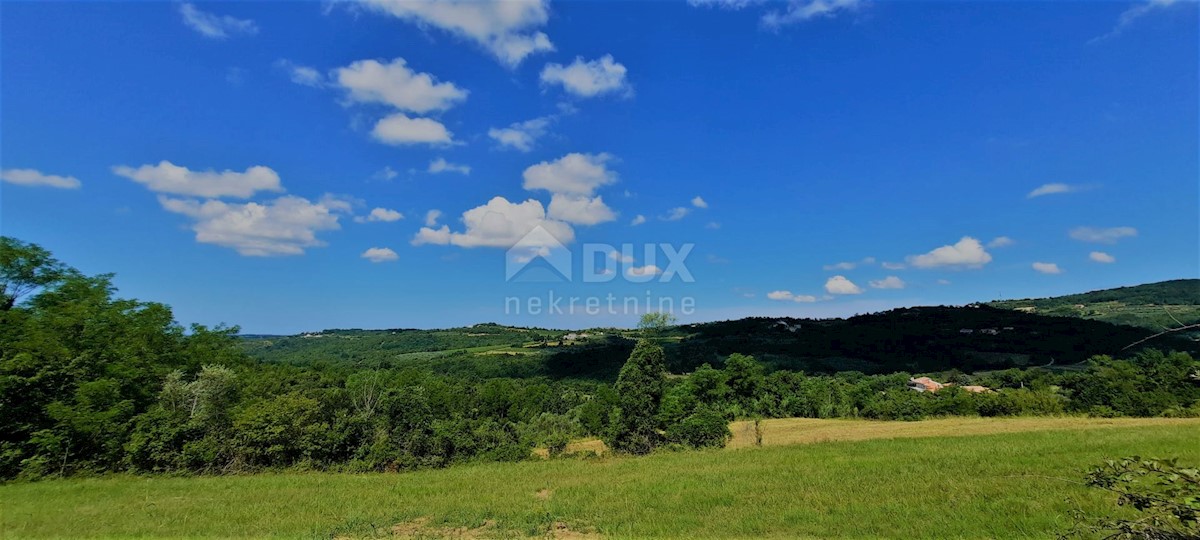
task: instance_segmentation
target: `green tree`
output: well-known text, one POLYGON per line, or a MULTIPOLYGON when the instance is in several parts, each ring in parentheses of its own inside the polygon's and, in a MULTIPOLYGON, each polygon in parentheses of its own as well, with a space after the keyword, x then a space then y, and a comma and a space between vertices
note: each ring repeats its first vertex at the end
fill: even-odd
POLYGON ((628 360, 620 371, 616 385, 617 405, 613 412, 613 418, 607 443, 612 450, 623 453, 644 454, 651 452, 661 441, 656 417, 663 394, 665 378, 664 355, 662 348, 649 340, 639 340, 628 360))
POLYGON ((660 335, 676 323, 677 319, 674 315, 668 312, 647 312, 641 316, 638 324, 638 328, 651 335, 660 335))

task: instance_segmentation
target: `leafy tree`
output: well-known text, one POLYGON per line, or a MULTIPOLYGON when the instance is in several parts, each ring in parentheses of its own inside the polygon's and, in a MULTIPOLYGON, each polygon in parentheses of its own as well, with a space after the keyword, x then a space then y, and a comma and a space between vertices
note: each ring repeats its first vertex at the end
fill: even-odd
POLYGON ((1180 466, 1175 460, 1145 459, 1135 456, 1116 460, 1110 460, 1085 475, 1086 485, 1114 494, 1117 506, 1137 510, 1136 517, 1090 516, 1076 512, 1076 525, 1066 536, 1099 537, 1117 540, 1180 540, 1200 538, 1200 469, 1180 466))
POLYGON ((607 443, 610 448, 620 453, 645 454, 651 452, 660 441, 656 416, 664 390, 664 355, 661 346, 647 340, 640 340, 620 372, 616 385, 617 407, 614 411, 607 443))
POLYGON ((708 406, 701 406, 681 421, 670 426, 666 433, 668 441, 694 448, 723 448, 732 435, 728 425, 728 419, 715 408, 708 406))
POLYGON ((66 277, 76 272, 52 257, 51 253, 38 245, 24 242, 8 236, 0 236, 0 311, 8 311, 24 296, 39 289, 51 286, 60 282, 66 277))
POLYGON ((751 356, 734 353, 726 361, 724 370, 728 381, 728 386, 735 402, 741 406, 746 413, 753 412, 755 402, 759 396, 764 382, 763 367, 751 356))
POLYGON ((668 312, 647 312, 641 316, 638 324, 638 328, 652 335, 659 335, 672 326, 677 322, 677 317, 668 312))

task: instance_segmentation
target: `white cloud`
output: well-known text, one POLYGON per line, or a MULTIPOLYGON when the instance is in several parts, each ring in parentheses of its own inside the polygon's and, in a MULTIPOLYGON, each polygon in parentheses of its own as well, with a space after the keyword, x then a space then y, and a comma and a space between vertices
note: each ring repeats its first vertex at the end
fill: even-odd
POLYGON ((366 216, 357 216, 354 221, 361 223, 372 222, 393 222, 401 220, 404 218, 403 214, 395 210, 384 208, 375 208, 366 216))
POLYGON ((1108 33, 1089 40, 1088 44, 1093 44, 1104 40, 1118 36, 1137 20, 1157 10, 1169 7, 1171 5, 1176 3, 1176 0, 1148 0, 1137 4, 1123 12, 1119 17, 1116 26, 1108 33))
POLYGON ((860 294, 864 291, 858 286, 845 277, 840 275, 836 275, 828 279, 825 285, 825 289, 829 294, 840 295, 860 294))
POLYGON ((902 289, 906 287, 906 284, 903 280, 896 276, 888 276, 881 280, 872 280, 868 283, 870 287, 878 289, 902 289))
POLYGON ((761 22, 766 29, 777 30, 784 26, 810 20, 816 18, 833 18, 841 12, 855 11, 865 4, 865 0, 790 0, 785 11, 772 11, 762 15, 761 22))
POLYGON ((291 81, 296 84, 317 88, 325 87, 325 80, 322 74, 316 69, 312 67, 296 64, 286 59, 280 59, 275 62, 276 67, 284 71, 288 74, 291 81))
POLYGON ((1114 256, 1104 252, 1094 251, 1089 254, 1089 259, 1094 262, 1103 263, 1107 264, 1117 262, 1114 256))
POLYGON ((987 245, 987 247, 992 248, 1000 248, 1009 246, 1015 243, 1014 240, 1006 236, 999 236, 990 241, 987 245))
POLYGON ((224 39, 238 34, 251 35, 257 34, 258 28, 253 20, 238 19, 228 15, 222 16, 200 10, 190 3, 181 3, 179 7, 179 11, 185 24, 205 37, 216 39, 224 39))
POLYGON ((1056 263, 1034 262, 1031 267, 1036 271, 1045 274, 1061 274, 1063 271, 1056 263))
POLYGON ((731 10, 739 10, 749 6, 764 2, 766 0, 688 0, 688 4, 693 7, 712 7, 731 10))
POLYGON ((398 260, 398 255, 394 250, 387 248, 372 247, 368 249, 361 254, 361 257, 369 260, 373 263, 380 263, 398 260))
POLYGON ((634 258, 631 256, 627 256, 618 251, 610 251, 609 254, 609 258, 624 264, 629 264, 634 262, 634 258))
POLYGON ((491 1, 469 0, 366 0, 366 4, 379 11, 422 26, 433 26, 460 37, 472 40, 481 45, 509 67, 514 67, 530 54, 555 50, 547 35, 535 30, 546 24, 549 17, 548 0, 511 0, 491 1))
POLYGON ((128 166, 114 166, 112 170, 114 174, 128 178, 144 185, 152 191, 160 193, 208 198, 232 197, 237 198, 249 198, 259 191, 280 192, 284 191, 277 173, 266 166, 252 166, 241 172, 226 170, 220 172, 210 169, 206 171, 193 171, 164 160, 157 165, 143 165, 135 169, 128 166))
POLYGON ((626 271, 626 275, 633 277, 644 277, 658 275, 663 273, 663 270, 652 264, 640 267, 634 266, 629 267, 626 271))
POLYGON ((647 220, 645 216, 639 214, 632 219, 630 223, 631 226, 637 226, 646 223, 647 220))
POLYGON ((553 162, 544 162, 528 167, 523 174, 524 181, 523 187, 528 190, 544 189, 554 194, 562 194, 591 196, 597 188, 616 182, 618 177, 616 173, 607 169, 606 165, 612 158, 608 153, 594 154, 571 153, 553 162))
POLYGON ((682 219, 690 213, 690 209, 683 207, 677 207, 668 211, 668 214, 659 218, 665 221, 677 221, 682 219))
POLYGON ((426 213, 424 222, 426 227, 434 227, 442 215, 442 211, 435 209, 431 209, 426 213))
POLYGON ((564 246, 574 240, 574 232, 568 224, 547 218, 543 205, 539 201, 531 199, 521 203, 513 203, 499 196, 490 200, 487 204, 464 212, 461 220, 466 227, 463 232, 453 232, 445 225, 438 229, 423 226, 411 242, 415 245, 430 244, 453 245, 464 247, 512 247, 526 235, 539 226, 564 246))
POLYGON ((73 176, 62 176, 45 174, 33 169, 6 169, 0 172, 0 180, 17 185, 49 187, 64 189, 77 189, 81 186, 81 182, 73 176))
POLYGON ((1069 236, 1073 239, 1085 242, 1095 243, 1114 244, 1122 238, 1133 237, 1137 237, 1137 231, 1134 227, 1124 227, 1101 228, 1085 227, 1078 227, 1069 231, 1069 236))
POLYGON ((697 196, 692 199, 691 204, 695 207, 704 209, 708 208, 708 204, 701 196, 697 196))
POLYGON ((1047 195, 1056 194, 1063 194, 1075 192, 1083 190, 1083 186, 1064 184, 1066 183, 1049 183, 1038 187, 1027 194, 1027 198, 1034 198, 1047 195))
POLYGON ((603 202, 602 197, 593 197, 555 193, 552 197, 547 209, 548 217, 569 223, 583 225, 593 225, 604 222, 612 221, 616 219, 615 213, 603 202))
POLYGON ((775 291, 772 291, 767 294, 767 298, 771 300, 784 301, 790 301, 802 303, 807 303, 816 302, 817 300, 816 296, 806 295, 794 295, 791 291, 783 290, 779 290, 775 291))
POLYGON ((315 234, 320 231, 339 229, 338 214, 349 206, 345 201, 328 197, 317 203, 295 196, 284 196, 262 204, 253 202, 241 204, 212 200, 202 202, 190 199, 177 199, 159 195, 159 202, 166 210, 189 217, 198 242, 232 248, 242 255, 255 256, 299 255, 304 253, 305 248, 322 246, 326 243, 318 239, 315 234))
POLYGON ((466 165, 456 164, 446 161, 444 158, 440 157, 430 162, 427 171, 428 173, 437 174, 447 172, 456 172, 465 175, 469 175, 471 171, 471 167, 466 165))
POLYGON ((396 146, 417 144, 446 145, 453 143, 453 134, 441 123, 435 120, 427 118, 411 118, 402 113, 395 113, 380 120, 374 127, 371 135, 380 142, 396 146))
POLYGON ((521 122, 516 122, 505 128, 490 128, 487 135, 494 140, 502 147, 512 148, 522 152, 530 152, 534 147, 537 140, 544 135, 553 117, 541 117, 521 122))
POLYGON ((349 100, 361 103, 380 103, 387 104, 399 110, 420 113, 448 109, 467 98, 468 92, 449 82, 437 82, 433 76, 427 73, 417 73, 407 67, 405 59, 397 58, 386 64, 375 60, 359 60, 346 67, 335 69, 335 77, 338 85, 348 91, 349 100))
POLYGON ((892 270, 902 270, 908 267, 903 263, 888 262, 884 262, 880 265, 885 269, 892 270))
POLYGON ((908 264, 918 268, 952 267, 965 268, 980 268, 992 260, 991 255, 987 253, 983 246, 977 239, 970 237, 964 237, 954 245, 948 245, 937 248, 925 254, 906 257, 908 264))
POLYGON ((627 70, 625 66, 614 61, 612 55, 605 55, 599 59, 585 62, 581 57, 576 57, 573 63, 566 66, 555 63, 548 63, 541 72, 540 79, 544 84, 559 84, 568 92, 577 96, 587 98, 620 91, 627 95, 632 95, 632 89, 626 81, 627 70))
POLYGON ((822 266, 825 271, 843 270, 851 270, 857 267, 857 263, 853 262, 840 262, 835 264, 826 265, 822 266))
POLYGON ((388 165, 383 168, 372 175, 372 179, 385 180, 391 180, 397 177, 399 173, 388 165))

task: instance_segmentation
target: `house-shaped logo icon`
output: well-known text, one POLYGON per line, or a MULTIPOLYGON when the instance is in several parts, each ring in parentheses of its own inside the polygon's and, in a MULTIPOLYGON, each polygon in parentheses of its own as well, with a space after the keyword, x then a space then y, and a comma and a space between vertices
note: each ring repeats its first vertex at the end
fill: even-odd
POLYGON ((568 282, 572 280, 572 260, 571 253, 561 241, 539 224, 525 235, 506 252, 506 281, 529 282, 568 282))

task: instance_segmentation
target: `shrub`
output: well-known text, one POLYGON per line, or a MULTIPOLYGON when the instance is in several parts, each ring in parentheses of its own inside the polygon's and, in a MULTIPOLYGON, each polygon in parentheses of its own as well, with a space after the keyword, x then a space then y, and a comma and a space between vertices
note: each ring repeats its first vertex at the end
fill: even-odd
POLYGON ((667 429, 667 437, 670 442, 680 444, 694 448, 723 448, 732 435, 725 417, 719 411, 707 406, 701 406, 692 414, 667 429))

